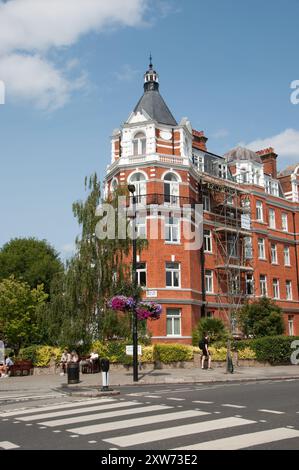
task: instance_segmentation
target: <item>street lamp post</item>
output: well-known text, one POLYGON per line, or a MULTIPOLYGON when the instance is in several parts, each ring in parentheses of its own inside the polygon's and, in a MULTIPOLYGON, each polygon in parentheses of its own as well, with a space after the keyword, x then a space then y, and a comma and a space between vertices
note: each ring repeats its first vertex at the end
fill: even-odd
MULTIPOLYGON (((133 211, 132 224, 132 254, 133 258, 132 263, 132 277, 134 293, 134 299, 136 295, 137 281, 137 256, 136 223, 136 203, 135 186, 131 184, 127 186, 129 191, 132 195, 132 207, 133 211)), ((133 335, 133 382, 138 382, 138 349, 137 314, 136 310, 134 308, 133 315, 133 327, 132 331, 133 335)))

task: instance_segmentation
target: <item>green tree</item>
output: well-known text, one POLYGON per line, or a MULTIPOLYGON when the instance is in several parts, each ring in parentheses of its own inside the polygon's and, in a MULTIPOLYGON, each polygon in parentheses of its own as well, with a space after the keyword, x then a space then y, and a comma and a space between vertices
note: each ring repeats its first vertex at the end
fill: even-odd
MULTIPOLYGON (((127 260, 131 246, 131 239, 127 237, 118 237, 118 219, 117 214, 118 196, 127 196, 127 188, 119 188, 108 201, 104 201, 101 197, 100 181, 95 173, 89 179, 85 178, 85 189, 88 193, 85 201, 78 201, 73 204, 73 212, 81 229, 80 235, 76 240, 76 254, 68 261, 65 274, 57 281, 51 294, 51 302, 39 311, 39 320, 43 333, 43 337, 55 344, 77 346, 83 344, 82 348, 87 348, 90 343, 97 339, 110 339, 114 337, 126 337, 130 332, 130 323, 110 310, 107 306, 107 302, 112 295, 119 294, 140 296, 140 288, 133 292, 132 284, 130 280, 130 265, 127 260), (98 215, 97 207, 105 202, 109 202, 115 210, 115 238, 111 239, 107 238, 101 239, 96 236, 96 228, 98 223, 105 225, 105 215, 98 215)), ((138 243, 140 251, 144 245, 141 241, 138 243)))
POLYGON ((45 292, 50 293, 50 285, 53 278, 58 272, 63 270, 63 266, 56 251, 44 240, 38 240, 34 238, 14 238, 4 245, 0 251, 0 280, 7 278, 12 275, 17 279, 28 283, 31 288, 35 288, 39 285, 43 283, 45 292))
POLYGON ((280 335, 284 333, 284 323, 281 309, 275 302, 268 298, 264 297, 254 302, 246 305, 238 312, 238 322, 242 331, 246 337, 250 336, 256 337, 280 335))
POLYGON ((203 338, 206 332, 210 337, 212 342, 224 340, 228 337, 228 333, 226 329, 225 325, 221 319, 211 317, 201 318, 200 320, 195 328, 192 333, 192 342, 194 346, 198 346, 199 340, 203 338))
POLYGON ((7 343, 18 352, 21 347, 29 345, 39 340, 39 335, 37 323, 37 311, 40 306, 45 303, 48 296, 45 292, 42 285, 37 286, 37 288, 31 289, 28 283, 19 281, 11 277, 0 282, 0 338, 7 343))

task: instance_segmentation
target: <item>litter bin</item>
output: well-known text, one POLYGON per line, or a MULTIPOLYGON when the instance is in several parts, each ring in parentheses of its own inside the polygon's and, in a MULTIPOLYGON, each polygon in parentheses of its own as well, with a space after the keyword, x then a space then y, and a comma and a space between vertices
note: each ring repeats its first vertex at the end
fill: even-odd
POLYGON ((74 384, 79 383, 79 362, 71 362, 70 364, 69 362, 67 368, 68 384, 74 384))

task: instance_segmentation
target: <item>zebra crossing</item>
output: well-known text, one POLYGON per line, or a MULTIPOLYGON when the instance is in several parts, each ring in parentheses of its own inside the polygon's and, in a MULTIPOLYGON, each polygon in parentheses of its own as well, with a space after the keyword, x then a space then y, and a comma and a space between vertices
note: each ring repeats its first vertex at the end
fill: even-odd
MULTIPOLYGON (((162 404, 133 400, 128 397, 124 399, 106 397, 98 399, 88 399, 72 402, 0 412, 0 421, 9 421, 46 430, 61 439, 62 433, 65 438, 76 438, 77 443, 82 439, 97 446, 101 449, 137 449, 150 448, 154 450, 156 446, 168 450, 202 450, 243 449, 286 440, 299 439, 299 429, 289 426, 274 425, 269 429, 270 424, 257 419, 251 419, 237 415, 219 416, 211 407, 211 402, 197 400, 197 404, 201 404, 204 409, 183 409, 174 401, 162 404)), ((21 443, 13 443, 3 440, 0 444, 0 448, 13 448, 22 447, 21 443)), ((222 405, 227 411, 233 413, 233 404, 227 404, 222 405)))

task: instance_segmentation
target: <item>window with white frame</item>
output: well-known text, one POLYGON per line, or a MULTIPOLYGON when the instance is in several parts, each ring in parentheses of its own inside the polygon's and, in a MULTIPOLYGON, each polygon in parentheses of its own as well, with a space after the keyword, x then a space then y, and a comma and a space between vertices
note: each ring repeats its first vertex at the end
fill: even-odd
POLYGON ((293 315, 289 315, 288 318, 288 332, 289 336, 294 336, 294 317, 293 315))
POLYGON ((177 175, 173 173, 169 172, 164 177, 164 202, 172 204, 178 204, 179 200, 179 181, 177 175))
POLYGON ((279 186, 277 181, 272 181, 271 190, 271 194, 274 196, 279 196, 279 186))
POLYGON ((171 216, 169 217, 165 217, 165 225, 164 223, 165 231, 165 241, 169 243, 179 243, 180 239, 180 219, 177 217, 171 216))
POLYGON ((266 275, 260 275, 260 295, 263 296, 267 296, 267 279, 266 275))
POLYGON ((275 210, 270 208, 269 211, 269 227, 273 229, 277 228, 276 227, 275 218, 275 210))
POLYGON ((203 210, 206 211, 211 211, 210 196, 205 194, 202 196, 203 202, 203 210))
POLYGON ((204 251, 210 253, 212 253, 212 234, 211 230, 205 229, 204 232, 204 251))
POLYGON ((275 244, 271 244, 271 263, 273 264, 277 264, 277 245, 275 244))
POLYGON ((115 178, 113 178, 111 182, 111 191, 114 192, 115 192, 118 186, 118 180, 115 178))
POLYGON ((282 213, 281 218, 282 216, 282 230, 287 232, 288 230, 288 217, 287 213, 282 213))
POLYGON ((254 291, 254 285, 253 278, 253 274, 246 273, 246 294, 249 295, 253 295, 254 291))
POLYGON ((144 262, 138 262, 136 266, 137 266, 136 270, 137 274, 137 282, 139 286, 146 286, 147 282, 146 263, 144 262))
POLYGON ((227 165, 223 164, 219 164, 219 168, 218 173, 219 178, 223 179, 227 179, 227 165))
POLYGON ((233 196, 228 196, 227 199, 227 204, 230 205, 234 205, 234 200, 233 196))
POLYGON ((146 179, 144 174, 140 172, 139 172, 132 174, 129 179, 129 183, 134 185, 135 187, 135 194, 137 202, 138 203, 145 204, 146 202, 146 179))
POLYGON ((262 222, 263 222, 263 205, 262 201, 256 201, 256 220, 262 222))
POLYGON ((291 300, 293 299, 292 292, 292 281, 288 280, 286 280, 286 298, 287 300, 291 300))
POLYGON ((167 336, 181 336, 181 311, 180 309, 172 308, 167 308, 166 311, 166 327, 167 333, 166 331, 167 336))
POLYGON ((245 259, 252 259, 253 255, 252 240, 252 238, 250 237, 244 237, 244 245, 245 259))
POLYGON ((170 288, 180 287, 180 263, 176 262, 167 262, 166 265, 166 287, 172 287, 170 288))
POLYGON ((234 234, 228 234, 227 239, 227 246, 228 256, 233 257, 237 257, 237 236, 234 234))
POLYGON ((288 246, 284 246, 284 265, 286 266, 290 266, 290 248, 288 246))
POLYGON ((211 270, 205 270, 205 283, 206 293, 213 293, 213 271, 211 270))
POLYGON ((133 155, 145 155, 146 153, 146 137, 144 133, 140 132, 136 134, 133 140, 133 155))
POLYGON ((266 259, 265 252, 265 239, 263 238, 259 238, 258 241, 258 258, 261 259, 266 259))
POLYGON ((273 279, 273 298, 275 299, 279 299, 280 297, 279 280, 277 279, 273 279))

